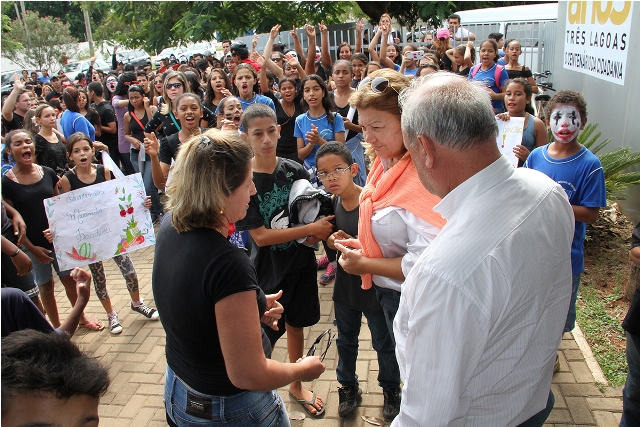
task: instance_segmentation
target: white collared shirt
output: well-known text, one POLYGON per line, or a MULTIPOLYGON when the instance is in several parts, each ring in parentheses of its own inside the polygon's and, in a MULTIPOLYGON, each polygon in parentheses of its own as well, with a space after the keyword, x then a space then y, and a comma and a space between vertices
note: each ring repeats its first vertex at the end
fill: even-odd
MULTIPOLYGON (((402 258, 401 263, 402 272, 406 278, 414 264, 429 244, 441 230, 436 226, 431 224, 403 208, 391 206, 374 211, 371 220, 372 233, 381 250, 384 258, 402 258)), ((394 290, 400 293, 403 281, 397 280, 383 276, 373 275, 371 280, 377 286, 394 290)))
POLYGON ((555 358, 567 315, 571 290, 571 271, 570 252, 574 223, 572 210, 563 189, 543 174, 512 167, 502 155, 499 159, 451 191, 434 209, 447 220, 447 224, 419 258, 404 283, 400 306, 394 322, 397 356, 404 385, 400 415, 393 422, 392 426, 511 426, 520 424, 544 408, 547 401, 555 358))

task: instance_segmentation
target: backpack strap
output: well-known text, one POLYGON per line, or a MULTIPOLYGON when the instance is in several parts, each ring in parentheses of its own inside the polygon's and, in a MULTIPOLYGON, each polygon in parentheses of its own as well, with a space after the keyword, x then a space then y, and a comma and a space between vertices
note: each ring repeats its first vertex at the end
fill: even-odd
POLYGON ((498 64, 496 64, 496 68, 495 70, 494 77, 496 85, 496 87, 500 88, 500 77, 504 67, 498 64))
POLYGON ((479 70, 481 66, 481 64, 476 64, 471 70, 471 76, 473 79, 479 70))

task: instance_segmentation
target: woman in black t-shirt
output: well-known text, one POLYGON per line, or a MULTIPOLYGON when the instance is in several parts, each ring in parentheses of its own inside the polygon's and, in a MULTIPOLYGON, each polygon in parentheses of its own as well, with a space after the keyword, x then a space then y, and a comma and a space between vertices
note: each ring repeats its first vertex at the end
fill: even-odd
POLYGON ((59 133, 56 128, 56 111, 50 105, 41 105, 35 111, 35 121, 36 125, 39 129, 34 138, 36 163, 42 166, 46 166, 54 170, 58 176, 62 176, 68 169, 68 161, 67 161, 64 136, 59 133))
POLYGON ((152 176, 154 184, 158 189, 163 189, 166 183, 172 161, 176 158, 180 144, 185 142, 193 136, 202 133, 199 124, 202 117, 203 111, 200 99, 197 95, 189 93, 185 93, 175 99, 177 112, 177 118, 183 125, 180 131, 158 141, 157 137, 153 134, 144 138, 144 145, 146 154, 150 156, 152 169, 152 176))
POLYGON ((256 193, 252 178, 253 149, 236 133, 210 130, 201 136, 191 138, 179 152, 168 191, 170 213, 162 224, 158 234, 152 280, 154 297, 159 311, 163 312, 162 323, 166 333, 167 374, 165 380, 165 405, 167 421, 171 426, 201 425, 206 426, 218 425, 209 411, 204 412, 193 409, 216 407, 216 417, 223 417, 229 425, 246 425, 271 426, 288 418, 285 406, 276 389, 297 380, 314 380, 326 369, 319 358, 314 356, 305 358, 298 363, 285 364, 265 358, 271 349, 260 326, 260 321, 273 328, 284 310, 277 300, 281 294, 265 296, 258 286, 254 268, 246 254, 229 243, 230 225, 245 217, 251 195, 256 193))
MULTIPOLYGON (((57 184, 59 179, 52 169, 38 165, 34 162, 35 158, 35 150, 31 134, 24 130, 17 130, 8 133, 5 137, 5 150, 9 152, 15 160, 16 164, 2 179, 2 195, 5 202, 15 208, 22 216, 27 226, 26 236, 23 242, 33 263, 33 273, 36 283, 40 287, 41 300, 50 321, 54 327, 59 327, 61 323, 59 318, 54 290, 54 283, 51 268, 52 263, 73 307, 77 294, 75 281, 69 275, 70 271, 60 271, 53 246, 45 237, 43 232, 49 227, 43 201, 58 194, 57 184)), ((99 330, 105 328, 98 319, 89 320, 83 313, 79 324, 93 330, 99 330)))
MULTIPOLYGON (((204 102, 204 106, 211 111, 215 112, 221 100, 228 96, 232 96, 231 90, 232 90, 231 84, 224 70, 217 68, 211 70, 207 84, 206 94, 204 102)), ((214 114, 213 122, 209 122, 209 127, 217 127, 217 122, 214 114)))

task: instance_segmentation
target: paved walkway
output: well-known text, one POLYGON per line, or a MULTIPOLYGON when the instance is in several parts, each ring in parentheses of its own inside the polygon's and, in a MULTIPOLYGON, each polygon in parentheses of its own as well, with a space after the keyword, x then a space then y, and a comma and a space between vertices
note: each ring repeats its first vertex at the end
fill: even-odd
MULTIPOLYGON (((80 328, 73 338, 89 354, 94 356, 109 368, 112 381, 110 389, 101 401, 100 409, 101 425, 108 427, 128 426, 143 427, 166 426, 162 396, 166 362, 164 352, 165 336, 160 322, 147 321, 129 310, 129 298, 124 281, 113 261, 106 261, 105 266, 111 298, 124 329, 121 335, 111 335, 108 330, 94 333, 80 328)), ((619 424, 621 408, 621 388, 607 387, 597 383, 584 355, 572 334, 566 334, 560 347, 561 371, 554 375, 552 388, 556 398, 556 404, 545 426, 590 426, 613 427, 619 424)), ((324 418, 292 421, 292 426, 316 427, 335 426, 369 426, 361 416, 382 417, 382 391, 376 380, 378 367, 368 328, 363 326, 360 336, 360 350, 357 370, 363 391, 361 406, 348 417, 343 419, 337 416, 338 398, 335 370, 338 358, 334 344, 325 359, 327 369, 322 376, 307 387, 314 390, 326 402, 327 408, 324 418)), ((141 295, 154 307, 151 286, 153 251, 152 247, 133 252, 132 257, 138 273, 141 295)), ((333 326, 332 286, 320 287, 321 318, 318 324, 306 331, 309 345, 318 334, 333 326)), ((106 314, 92 291, 92 298, 86 310, 87 315, 98 317, 106 323, 106 314)), ((59 308, 62 316, 69 312, 69 306, 61 285, 56 284, 59 308)), ((286 361, 286 335, 278 343, 274 352, 274 359, 286 361)), ((303 412, 301 406, 291 401, 286 388, 282 388, 281 393, 289 411, 303 412)))

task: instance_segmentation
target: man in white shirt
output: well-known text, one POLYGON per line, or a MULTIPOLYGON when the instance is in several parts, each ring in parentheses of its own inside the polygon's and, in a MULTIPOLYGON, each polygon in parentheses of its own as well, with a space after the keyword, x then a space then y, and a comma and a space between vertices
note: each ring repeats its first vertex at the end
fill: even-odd
POLYGON ((475 34, 462 27, 461 26, 461 21, 460 16, 456 14, 451 14, 448 19, 448 24, 450 32, 450 38, 454 41, 462 41, 467 42, 470 40, 475 42, 475 34))
POLYGON ((571 245, 574 224, 572 211, 563 188, 542 174, 515 168, 499 153, 496 142, 496 125, 489 97, 485 89, 458 76, 437 72, 417 82, 401 95, 403 135, 425 189, 443 199, 433 208, 447 220, 446 225, 419 258, 403 284, 400 306, 394 322, 397 356, 404 386, 400 413, 391 426, 542 426, 553 406, 554 399, 550 389, 556 353, 562 334, 571 293, 571 245))

